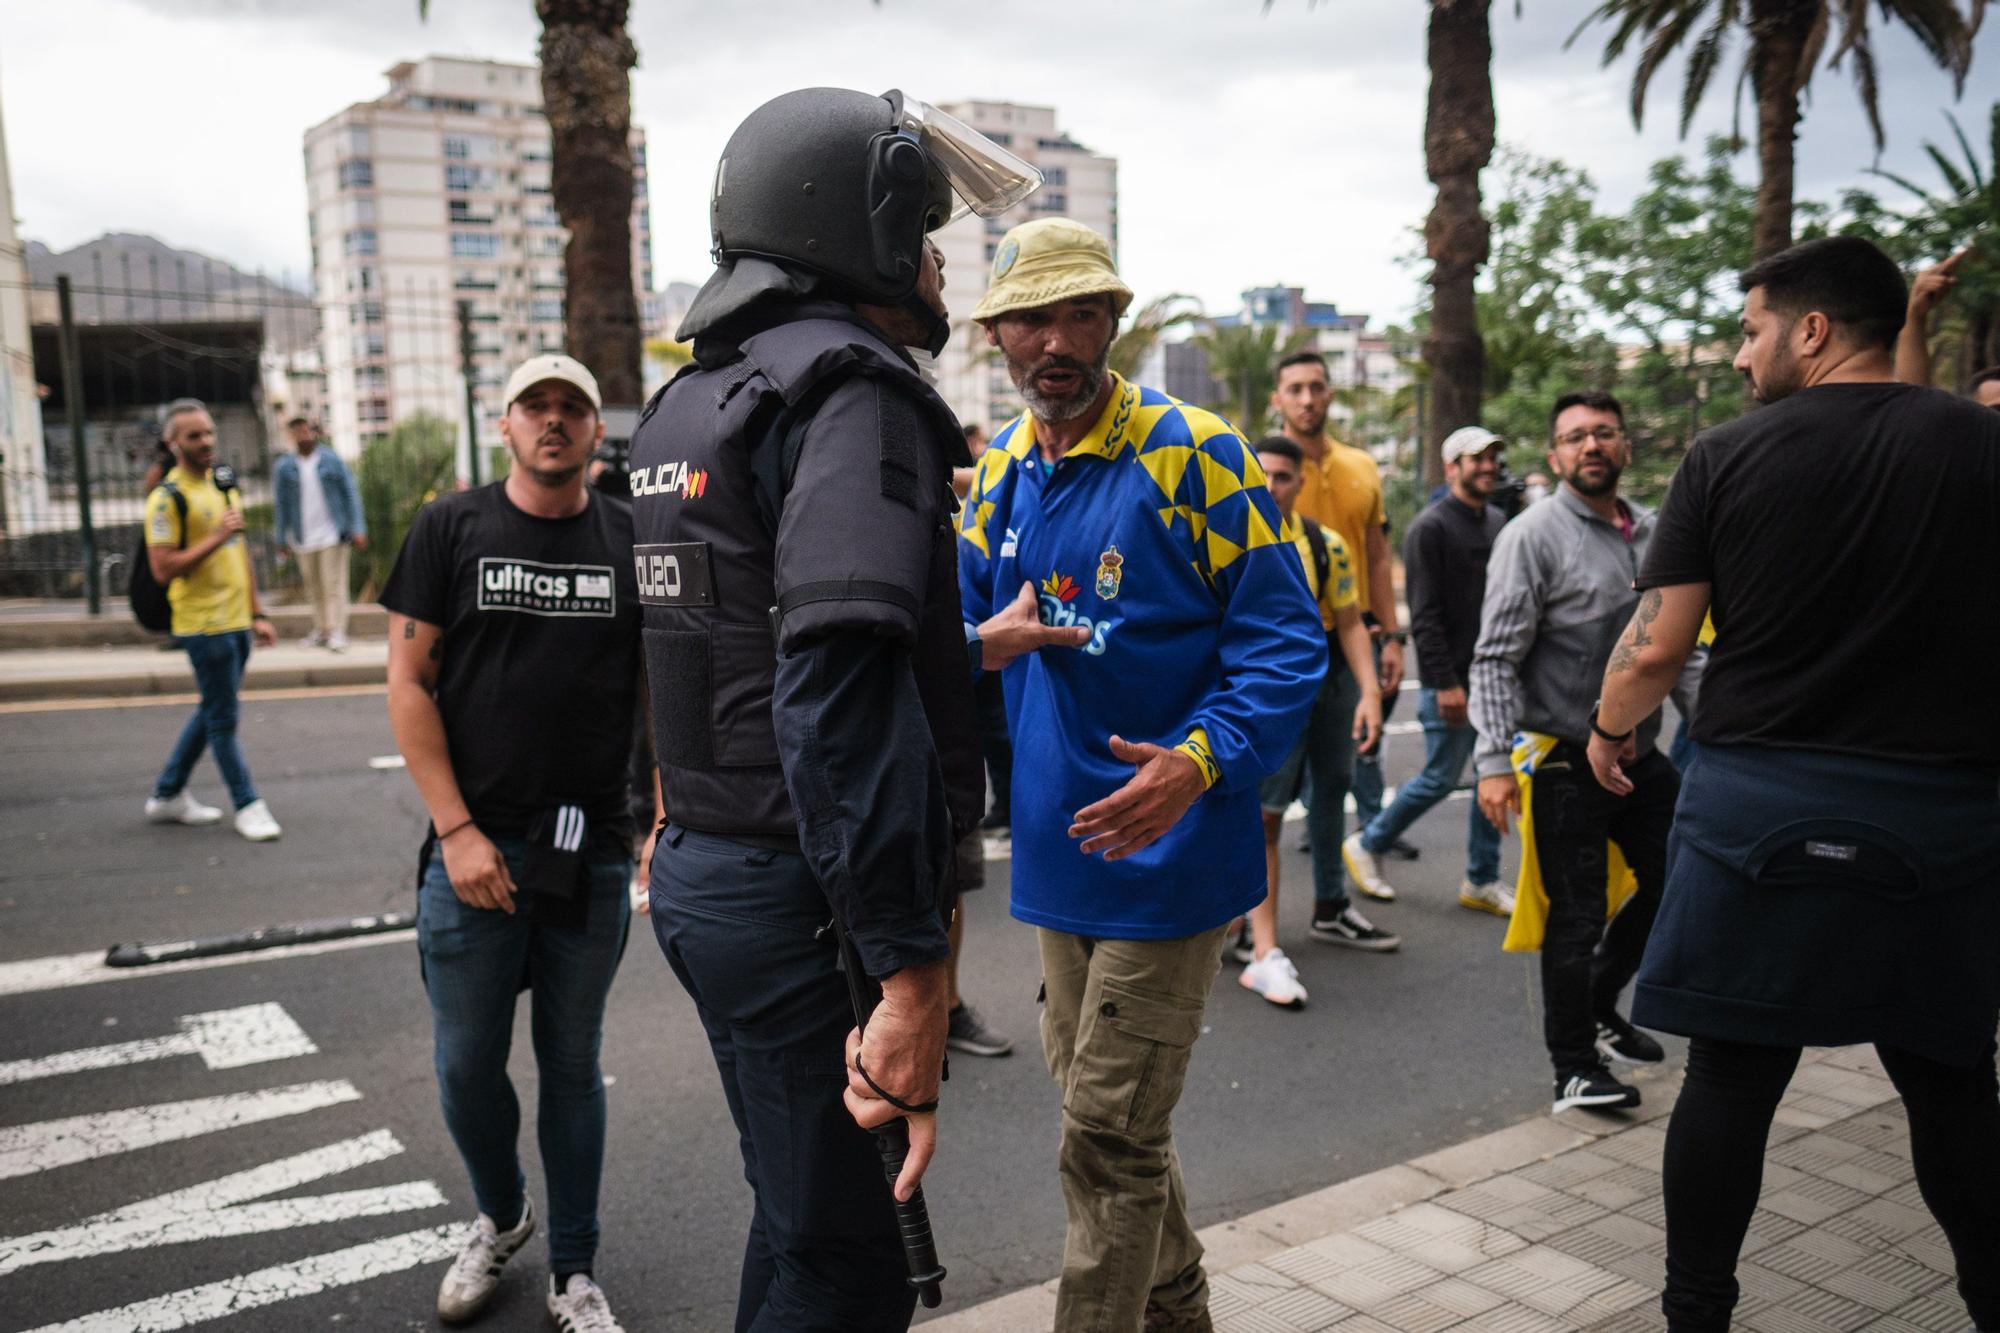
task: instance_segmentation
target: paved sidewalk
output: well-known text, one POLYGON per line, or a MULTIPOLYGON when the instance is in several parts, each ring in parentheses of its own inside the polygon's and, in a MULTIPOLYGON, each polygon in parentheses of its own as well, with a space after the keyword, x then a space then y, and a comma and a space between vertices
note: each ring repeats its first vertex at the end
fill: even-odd
MULTIPOLYGON (((1203 1231, 1211 1280, 1211 1310, 1218 1333, 1436 1333, 1448 1329, 1520 1333, 1638 1333, 1666 1328, 1659 1307, 1666 1249, 1659 1172, 1665 1125, 1680 1078, 1676 1073, 1643 1081, 1647 1105, 1631 1117, 1572 1112, 1539 1118, 1203 1231)), ((1916 1191, 1902 1106, 1870 1047, 1808 1052, 1777 1115, 1766 1160, 1763 1197, 1743 1250, 1736 1327, 1761 1333, 1957 1333, 1970 1325, 1954 1284, 1952 1256, 1916 1191)), ((1016 1333, 1053 1326, 1054 1282, 928 1322, 926 1333, 1016 1333)))
MULTIPOLYGON (((154 642, 143 645, 0 651, 0 702, 195 693, 196 689, 187 655, 178 649, 163 651, 154 642)), ((244 691, 335 685, 382 684, 386 677, 387 639, 355 639, 344 653, 305 647, 294 639, 252 653, 243 684, 244 691)))

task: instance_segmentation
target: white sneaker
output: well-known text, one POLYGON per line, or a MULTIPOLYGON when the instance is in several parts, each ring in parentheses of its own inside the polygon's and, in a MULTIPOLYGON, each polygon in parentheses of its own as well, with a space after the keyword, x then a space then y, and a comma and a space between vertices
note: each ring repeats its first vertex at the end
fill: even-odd
POLYGON ((482 1213, 476 1217, 474 1235, 446 1273, 438 1292, 437 1311, 441 1320, 452 1324, 473 1318, 487 1303, 497 1289, 503 1266, 531 1236, 536 1226, 532 1202, 524 1197, 522 1217, 515 1227, 504 1233, 498 1231, 493 1219, 482 1213))
POLYGON ((549 1313, 563 1333, 625 1333, 612 1314, 601 1288, 586 1274, 572 1274, 563 1289, 557 1290, 555 1277, 551 1276, 547 1305, 549 1313))
POLYGON ((1461 883, 1458 900, 1461 905, 1470 909, 1488 912, 1503 917, 1512 917, 1515 901, 1513 892, 1498 882, 1485 885, 1476 885, 1467 880, 1461 883))
POLYGON ((1299 981, 1296 967, 1281 949, 1274 947, 1270 952, 1246 966, 1238 978, 1241 985, 1259 994, 1271 1004, 1292 1009, 1304 1008, 1309 994, 1299 981))
POLYGON ((1341 847, 1343 862, 1361 893, 1381 901, 1394 901, 1397 895, 1395 889, 1381 878, 1376 858, 1362 846, 1362 834, 1358 831, 1344 839, 1341 847))
POLYGON ((207 826, 219 822, 223 813, 220 809, 202 804, 184 790, 169 798, 148 798, 145 804, 145 813, 148 820, 155 823, 176 823, 193 826, 207 826))
POLYGON ((324 642, 324 646, 327 650, 337 653, 346 651, 349 646, 348 636, 344 633, 334 633, 327 636, 324 642))
POLYGON ((234 822, 237 832, 247 840, 257 842, 276 840, 281 836, 281 828, 261 798, 237 811, 234 822))
POLYGON ((324 631, 315 629, 301 641, 303 647, 318 648, 327 646, 328 638, 324 631))

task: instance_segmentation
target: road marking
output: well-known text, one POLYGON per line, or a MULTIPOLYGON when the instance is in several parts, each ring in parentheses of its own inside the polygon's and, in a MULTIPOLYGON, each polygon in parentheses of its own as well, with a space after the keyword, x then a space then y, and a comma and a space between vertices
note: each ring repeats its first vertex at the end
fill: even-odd
POLYGON ((406 758, 399 753, 372 757, 368 761, 368 768, 380 771, 392 771, 406 768, 406 758))
POLYGON ((472 1227, 467 1223, 456 1223, 403 1234, 316 1256, 35 1329, 30 1333, 164 1333, 259 1307, 365 1281, 453 1257, 470 1238, 472 1227))
POLYGON ((268 1003, 180 1017, 181 1033, 80 1049, 39 1058, 0 1062, 0 1086, 81 1071, 116 1067, 186 1055, 199 1055, 210 1070, 227 1069, 314 1054, 318 1048, 279 1004, 268 1003))
POLYGON ((93 1216, 71 1226, 0 1240, 0 1277, 25 1267, 172 1244, 254 1234, 336 1221, 441 1206, 447 1201, 433 1182, 423 1181, 262 1203, 250 1201, 401 1154, 405 1147, 387 1130, 381 1130, 93 1216))
POLYGON ((232 954, 180 960, 137 967, 112 968, 105 963, 103 950, 23 960, 0 964, 0 997, 94 984, 322 954, 381 945, 415 941, 415 930, 411 929, 232 954))
POLYGON ((62 1166, 359 1100, 362 1094, 346 1080, 314 1082, 251 1092, 159 1104, 0 1128, 0 1179, 29 1175, 62 1166))
MULTIPOLYGON (((193 693, 12 701, 0 703, 0 715, 65 711, 91 711, 109 709, 174 706, 191 706, 198 703, 200 695, 193 693)), ((246 707, 250 702, 343 697, 386 694, 386 683, 257 689, 253 685, 243 690, 241 698, 246 707)))

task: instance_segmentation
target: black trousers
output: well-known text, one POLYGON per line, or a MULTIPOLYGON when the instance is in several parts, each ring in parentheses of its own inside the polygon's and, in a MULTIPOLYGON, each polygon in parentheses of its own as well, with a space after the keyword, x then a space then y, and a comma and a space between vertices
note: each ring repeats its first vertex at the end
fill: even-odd
POLYGON ((843 1044, 854 1018, 828 922, 832 914, 804 859, 669 825, 661 836, 652 862, 651 921, 667 961, 697 1006, 736 1126, 755 1206, 741 1274, 736 1333, 828 1333, 907 1329, 914 1309, 891 1196, 872 1137, 853 1122, 841 1099, 846 1083, 843 1044))
POLYGON ((992 800, 992 813, 998 822, 1009 822, 1011 818, 1011 776, 1013 753, 1008 725, 1002 676, 1000 672, 985 672, 975 679, 973 688, 981 748, 987 771, 992 800))
POLYGON ((1545 1015, 1545 1038, 1558 1080, 1596 1065, 1596 1017, 1614 1012, 1620 993, 1637 971, 1659 905, 1665 877, 1667 841, 1679 792, 1679 776, 1670 761, 1656 750, 1627 770, 1635 790, 1620 798, 1597 783, 1581 745, 1560 741, 1535 769, 1532 790, 1534 843, 1549 906, 1541 957, 1545 1015), (1638 890, 1607 925, 1607 840, 1616 842, 1638 881, 1638 890))
MULTIPOLYGON (((1801 1050, 1695 1038, 1690 1044, 1685 1082, 1668 1127, 1662 1168, 1668 1237, 1667 1287, 1661 1303, 1673 1333, 1700 1333, 1727 1329, 1739 1293, 1734 1269, 1761 1190, 1764 1155, 1774 1112, 1799 1060, 1801 1050)), ((2000 1331, 2000 1100, 1992 1047, 1975 1069, 1943 1065, 1899 1049, 1877 1045, 1878 1054, 1905 1104, 1917 1184, 1955 1254, 1961 1294, 1978 1329, 2000 1331)))

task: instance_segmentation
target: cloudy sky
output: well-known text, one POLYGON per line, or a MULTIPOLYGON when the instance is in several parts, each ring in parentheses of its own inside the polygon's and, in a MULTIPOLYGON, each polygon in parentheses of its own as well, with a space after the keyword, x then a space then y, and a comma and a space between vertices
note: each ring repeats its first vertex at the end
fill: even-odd
MULTIPOLYGON (((1122 264, 1141 297, 1179 290, 1229 309, 1242 287, 1280 282, 1388 319, 1408 312, 1416 275, 1397 264, 1430 202, 1421 159, 1425 4, 1409 0, 1247 0, 826 0, 633 0, 636 112, 650 139, 656 270, 661 282, 707 274, 706 187, 722 143, 737 120, 768 97, 797 86, 901 87, 934 102, 973 97, 1055 105, 1072 136, 1120 159, 1122 264)), ((303 130, 349 103, 380 96, 389 64, 433 52, 532 61, 538 29, 530 0, 432 0, 430 22, 419 23, 416 0, 67 0, 11 4, 0 37, 0 93, 22 232, 60 249, 110 230, 135 230, 302 283, 308 265, 301 155, 303 130)), ((1521 18, 1502 0, 1494 6, 1496 89, 1502 140, 1588 169, 1613 206, 1631 197, 1650 161, 1674 151, 1680 66, 1658 77, 1642 133, 1627 111, 1628 63, 1600 70, 1596 29, 1565 53, 1562 43, 1595 0, 1526 0, 1521 18)), ((1920 142, 1949 136, 1950 83, 1900 30, 1878 33, 1888 166, 1928 175, 1920 142)), ((1846 71, 1820 72, 1800 143, 1799 194, 1824 197, 1862 179, 1875 154, 1846 71)), ((2000 82, 2000 24, 1987 24, 1960 116, 1976 135, 2000 82)), ((1733 61, 1685 146, 1729 127, 1733 61)))

